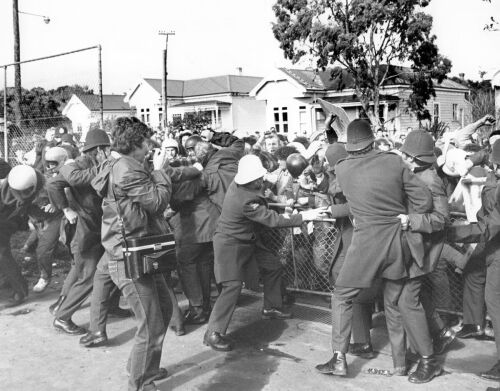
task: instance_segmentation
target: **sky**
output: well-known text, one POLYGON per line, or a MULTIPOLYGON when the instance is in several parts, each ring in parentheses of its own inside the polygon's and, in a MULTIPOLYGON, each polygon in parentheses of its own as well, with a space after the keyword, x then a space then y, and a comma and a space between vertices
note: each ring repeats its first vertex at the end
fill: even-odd
MULTIPOLYGON (((243 75, 264 76, 273 72, 274 67, 292 65, 285 60, 271 29, 274 16, 272 9, 273 0, 125 0, 19 0, 19 10, 48 16, 52 20, 46 25, 42 18, 20 14, 21 59, 35 58, 100 44, 102 48, 103 78, 103 93, 124 93, 143 77, 162 78, 162 51, 165 46, 165 38, 157 34, 159 30, 174 30, 176 35, 169 38, 168 55, 168 79, 186 79, 237 73, 237 67, 243 68, 243 75)), ((465 74, 467 78, 478 79, 480 70, 491 71, 500 69, 500 32, 487 32, 482 29, 492 15, 500 21, 500 0, 493 0, 489 3, 481 0, 432 0, 426 11, 434 17, 434 31, 440 51, 453 61, 452 75, 465 74)), ((30 88, 36 86, 48 88, 69 84, 84 84, 98 90, 97 53, 93 51, 22 65, 23 86, 30 88)), ((12 1, 2 0, 0 4, 0 65, 13 62, 12 1)), ((9 71, 7 84, 12 85, 13 72, 9 71)))

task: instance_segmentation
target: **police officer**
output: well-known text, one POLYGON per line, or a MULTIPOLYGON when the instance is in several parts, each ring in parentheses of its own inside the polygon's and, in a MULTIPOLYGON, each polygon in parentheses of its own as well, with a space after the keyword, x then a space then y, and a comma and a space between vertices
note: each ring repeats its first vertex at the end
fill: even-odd
MULTIPOLYGON (((406 201, 413 205, 415 213, 428 213, 432 208, 432 198, 429 190, 414 176, 397 155, 373 150, 374 138, 369 122, 357 119, 348 124, 346 149, 350 156, 337 164, 335 169, 339 185, 348 202, 354 218, 354 229, 351 245, 347 251, 344 263, 340 271, 332 300, 332 342, 333 358, 328 362, 315 367, 321 373, 342 376, 347 375, 347 365, 345 354, 348 350, 352 324, 352 302, 364 288, 369 288, 377 278, 384 278, 384 300, 391 300, 400 295, 407 275, 406 262, 401 224, 398 215, 407 213, 406 201)), ((387 311, 386 316, 390 339, 393 346, 400 340, 404 339, 404 335, 398 335, 392 330, 399 330, 400 322, 396 314, 387 311)), ((425 254, 414 254, 418 258, 422 258, 425 254)), ((415 238, 418 244, 418 234, 415 238)))
POLYGON ((20 304, 24 301, 28 294, 28 290, 27 283, 21 273, 21 269, 12 256, 10 245, 10 238, 22 225, 27 216, 36 221, 43 216, 41 210, 32 203, 43 187, 45 182, 42 174, 31 167, 24 165, 14 167, 9 173, 7 180, 2 182, 0 188, 0 221, 2 222, 0 226, 0 272, 5 278, 14 292, 12 297, 7 301, 7 306, 15 306, 20 304))
POLYGON ((204 343, 215 350, 224 351, 230 351, 232 347, 231 343, 226 339, 225 335, 239 296, 244 278, 244 271, 254 259, 256 233, 260 225, 271 227, 287 227, 300 225, 303 220, 312 220, 317 219, 321 216, 321 212, 314 210, 306 211, 296 215, 281 215, 269 209, 261 191, 263 179, 267 172, 256 155, 246 155, 240 160, 234 182, 230 185, 224 201, 221 215, 214 235, 215 273, 216 280, 223 287, 211 313, 207 330, 204 336, 204 343))

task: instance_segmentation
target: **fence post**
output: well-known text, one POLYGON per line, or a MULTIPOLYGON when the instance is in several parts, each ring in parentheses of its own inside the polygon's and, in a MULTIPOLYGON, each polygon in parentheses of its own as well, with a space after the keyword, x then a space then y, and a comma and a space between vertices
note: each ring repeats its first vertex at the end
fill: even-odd
POLYGON ((98 61, 99 83, 99 97, 100 119, 100 125, 101 129, 104 129, 104 125, 103 106, 103 102, 102 81, 102 49, 101 45, 98 45, 98 61))
POLYGON ((298 288, 299 286, 298 281, 297 270, 295 252, 295 246, 294 239, 293 228, 290 228, 289 230, 291 237, 291 245, 292 257, 294 273, 294 288, 298 288))
POLYGON ((4 133, 4 156, 5 162, 9 163, 8 154, 8 137, 7 116, 7 66, 4 66, 4 92, 3 96, 4 100, 4 123, 3 127, 4 133))

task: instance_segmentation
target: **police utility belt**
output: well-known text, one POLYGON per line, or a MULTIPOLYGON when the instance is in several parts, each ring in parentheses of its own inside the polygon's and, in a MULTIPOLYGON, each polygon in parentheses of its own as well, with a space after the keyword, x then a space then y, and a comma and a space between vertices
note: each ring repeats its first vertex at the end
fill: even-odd
POLYGON ((167 272, 172 270, 172 266, 176 264, 176 256, 174 235, 171 233, 159 235, 152 235, 127 238, 123 219, 120 207, 115 195, 112 168, 110 170, 110 183, 117 210, 118 218, 122 236, 122 249, 124 257, 126 277, 135 280, 145 275, 167 272))

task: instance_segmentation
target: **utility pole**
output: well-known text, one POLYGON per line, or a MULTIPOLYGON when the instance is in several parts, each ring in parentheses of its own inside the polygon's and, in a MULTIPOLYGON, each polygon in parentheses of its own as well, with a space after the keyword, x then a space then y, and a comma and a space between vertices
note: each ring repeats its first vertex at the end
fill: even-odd
POLYGON ((168 81, 167 78, 168 74, 167 67, 168 40, 170 35, 175 35, 175 31, 167 31, 161 30, 157 33, 166 37, 165 46, 163 53, 163 67, 162 90, 162 96, 163 118, 163 128, 166 137, 168 131, 168 127, 167 108, 168 104, 167 97, 167 85, 168 81))
POLYGON ((19 23, 19 19, 18 0, 13 0, 13 21, 14 43, 14 62, 18 64, 14 64, 15 74, 14 104, 14 110, 15 122, 19 127, 22 116, 21 109, 21 100, 22 96, 21 87, 21 67, 19 63, 20 61, 20 40, 19 23))

